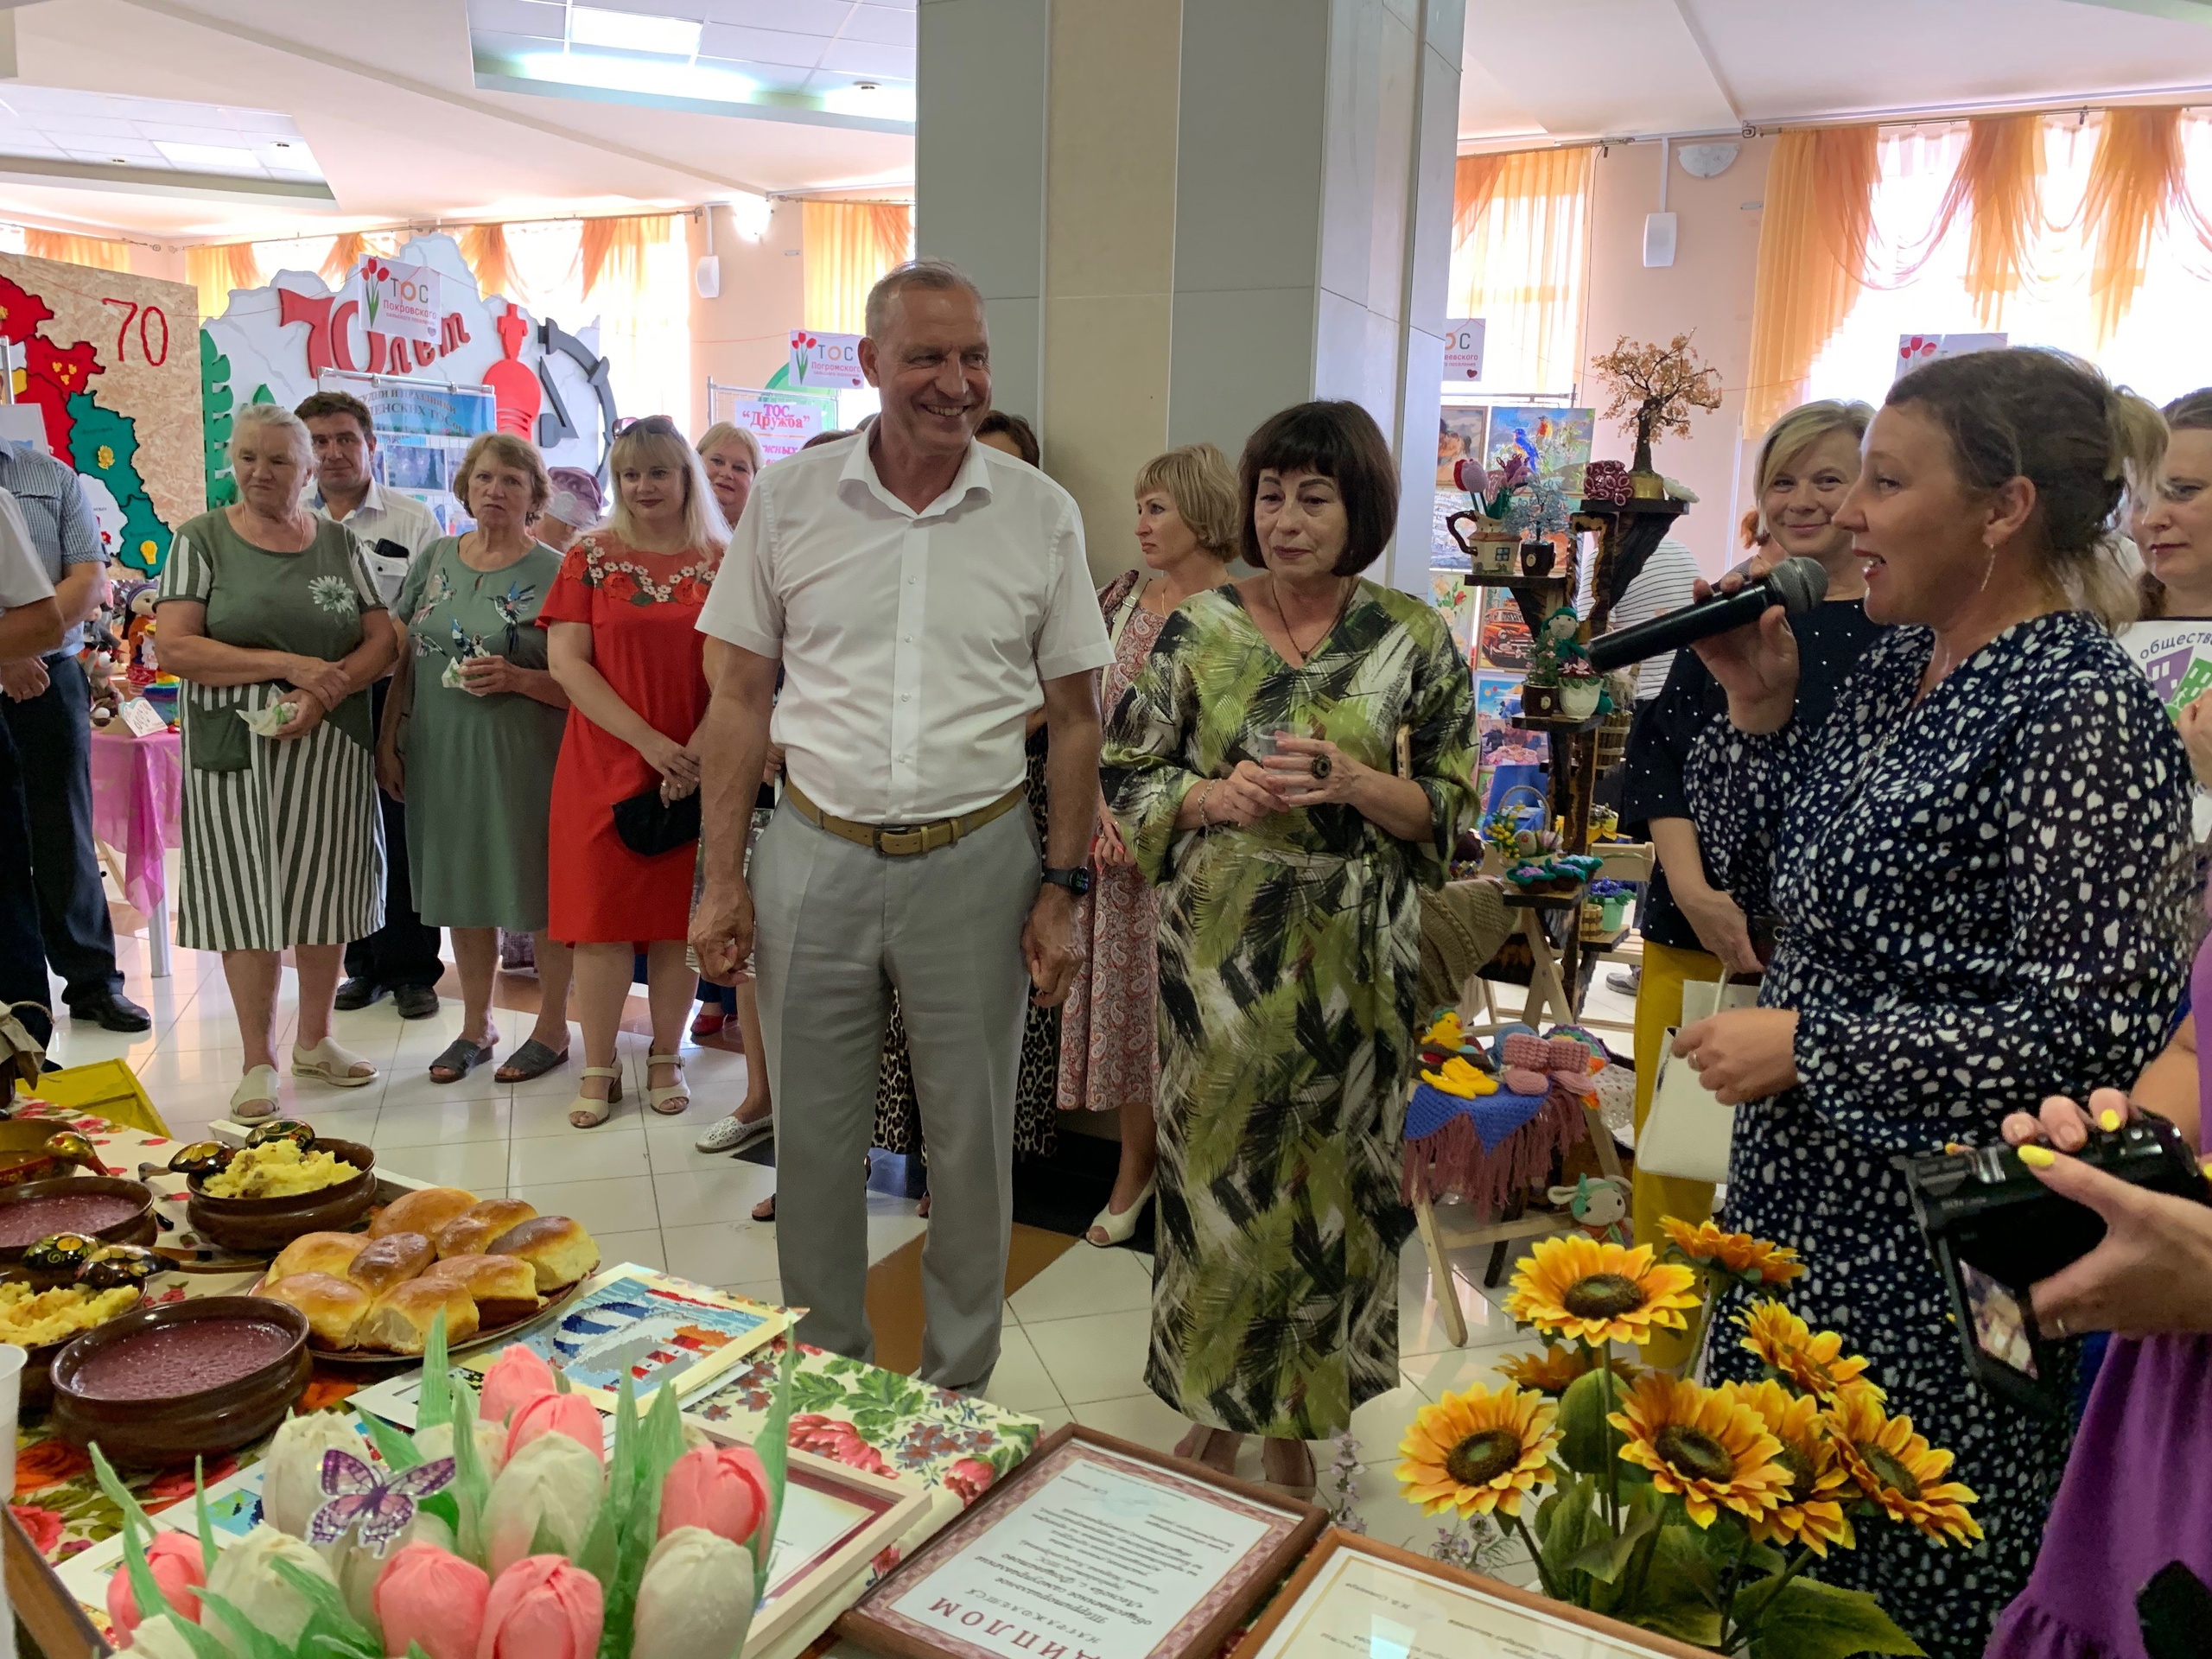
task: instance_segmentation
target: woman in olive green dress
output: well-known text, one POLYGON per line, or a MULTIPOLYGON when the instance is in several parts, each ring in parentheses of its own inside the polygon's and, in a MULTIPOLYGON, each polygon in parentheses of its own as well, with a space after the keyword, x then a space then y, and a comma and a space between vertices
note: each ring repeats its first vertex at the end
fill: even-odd
POLYGON ((1471 673, 1440 615, 1426 601, 1358 578, 1389 539, 1396 515, 1395 468, 1373 419, 1353 403, 1317 403, 1284 410, 1253 434, 1240 464, 1243 557, 1263 574, 1188 599, 1168 618, 1150 658, 1109 721, 1104 757, 1105 791, 1139 870, 1160 888, 1158 1214, 1148 1386, 1196 1425, 1177 1451, 1228 1471, 1246 1433, 1267 1437, 1262 1465, 1270 1482, 1302 1492, 1315 1484, 1308 1442, 1344 1432, 1355 1407, 1398 1385, 1398 1250, 1412 1227, 1401 1198, 1399 1147, 1417 1017, 1418 887, 1442 884, 1451 849, 1471 811, 1471 673), (1395 753, 1405 734, 1410 775, 1397 776, 1395 753))
POLYGON ((480 436, 463 457, 456 493, 477 528, 431 543, 416 559, 403 585, 397 613, 406 632, 377 752, 380 783, 408 804, 408 849, 416 909, 427 925, 450 928, 465 1007, 461 1034, 429 1067, 434 1083, 452 1083, 493 1058, 497 1038, 489 1014, 499 930, 533 933, 540 998, 535 1032, 495 1074, 505 1081, 536 1077, 566 1060, 570 950, 546 936, 548 841, 552 779, 565 726, 568 697, 546 670, 546 633, 534 623, 562 561, 529 527, 550 497, 550 478, 535 448, 509 433, 480 436))

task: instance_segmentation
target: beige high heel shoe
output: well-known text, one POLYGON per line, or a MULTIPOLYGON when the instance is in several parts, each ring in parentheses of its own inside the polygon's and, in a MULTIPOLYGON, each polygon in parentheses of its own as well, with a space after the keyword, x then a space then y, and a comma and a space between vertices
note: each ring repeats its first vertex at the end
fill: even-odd
POLYGON ((573 1127, 582 1129, 598 1126, 607 1121, 613 1109, 622 1098, 620 1067, 585 1065, 579 1071, 582 1078, 605 1077, 612 1080, 607 1096, 603 1102, 580 1092, 572 1103, 568 1119, 573 1127))
POLYGON ((646 1093, 649 1106, 655 1114, 664 1116, 677 1116, 688 1109, 690 1099, 679 1055, 649 1053, 647 1060, 649 1078, 652 1066, 667 1065, 674 1069, 677 1080, 671 1084, 662 1088, 647 1087, 646 1093), (679 1103, 671 1106, 668 1103, 672 1100, 679 1103))

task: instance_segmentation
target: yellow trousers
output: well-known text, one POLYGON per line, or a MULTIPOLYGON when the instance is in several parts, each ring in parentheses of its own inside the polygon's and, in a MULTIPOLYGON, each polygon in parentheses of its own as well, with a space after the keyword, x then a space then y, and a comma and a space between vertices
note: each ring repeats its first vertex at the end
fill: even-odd
MULTIPOLYGON (((1633 1122, 1639 1136, 1649 1110, 1669 1027, 1680 1025, 1686 982, 1716 982, 1723 976, 1719 959, 1705 951, 1671 947, 1646 939, 1634 1023, 1636 1071, 1633 1122)), ((1711 1217, 1714 1188, 1709 1184, 1648 1174, 1639 1166, 1633 1176, 1632 1213, 1635 1243, 1662 1249, 1666 1242, 1658 1223, 1670 1215, 1694 1224, 1711 1217)), ((1649 1345, 1644 1357, 1654 1365, 1675 1366, 1689 1357, 1686 1332, 1662 1332, 1649 1345)))

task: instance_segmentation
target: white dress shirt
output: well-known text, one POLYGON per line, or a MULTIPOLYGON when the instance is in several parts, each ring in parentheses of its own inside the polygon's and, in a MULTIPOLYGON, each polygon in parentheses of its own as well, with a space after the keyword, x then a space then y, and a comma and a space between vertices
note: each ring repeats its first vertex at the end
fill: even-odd
POLYGON ((866 433, 799 453, 761 472, 698 622, 701 631, 783 664, 785 679, 772 723, 792 783, 825 812, 868 823, 918 823, 967 813, 995 801, 1023 781, 1025 718, 1042 702, 1040 682, 1101 668, 1112 656, 1085 560, 1079 513, 1071 496, 1037 468, 973 442, 950 489, 918 513, 901 503, 878 479, 866 433))
MULTIPOLYGON (((1661 541, 1622 594, 1611 615, 1611 628, 1618 630, 1635 626, 1694 602, 1694 585, 1703 575, 1693 550, 1670 537, 1661 541)), ((1675 653, 1669 650, 1644 659, 1636 666, 1635 701, 1641 702, 1656 697, 1663 688, 1675 653)))
POLYGON ((442 534, 434 513, 416 499, 372 480, 361 501, 352 512, 340 518, 328 512, 318 486, 309 493, 310 510, 351 530, 361 544, 366 564, 388 610, 394 609, 412 557, 442 534), (379 541, 391 541, 408 550, 404 559, 379 553, 376 545, 379 541))

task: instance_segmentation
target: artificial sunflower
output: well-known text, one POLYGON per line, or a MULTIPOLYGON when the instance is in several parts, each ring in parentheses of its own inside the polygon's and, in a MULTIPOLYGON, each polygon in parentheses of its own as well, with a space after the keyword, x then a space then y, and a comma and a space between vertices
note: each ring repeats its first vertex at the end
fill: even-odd
POLYGON ((1819 1401, 1808 1395, 1794 1395, 1770 1378, 1755 1382, 1723 1384, 1719 1391, 1753 1411, 1781 1445, 1777 1458, 1789 1473, 1790 1482, 1780 1504, 1771 1512, 1751 1520, 1751 1535, 1758 1541, 1800 1542, 1824 1558, 1830 1542, 1847 1549, 1855 1547, 1854 1533, 1842 1504, 1851 1495, 1851 1480, 1827 1431, 1819 1401))
POLYGON ((1709 1219, 1694 1225, 1678 1217, 1663 1217, 1660 1224, 1682 1260, 1698 1266, 1715 1266, 1735 1277, 1771 1284, 1785 1283, 1801 1275, 1805 1269, 1795 1249, 1743 1233, 1725 1231, 1709 1219))
MULTIPOLYGON (((1576 1379, 1595 1369, 1594 1352, 1587 1348, 1548 1343, 1538 1352, 1510 1357, 1500 1362, 1496 1368, 1514 1384, 1537 1391, 1554 1399, 1560 1397, 1576 1379)), ((1624 1383, 1631 1383, 1641 1372, 1638 1368, 1618 1357, 1611 1362, 1611 1370, 1624 1383)))
POLYGON ((1395 1471, 1406 1497, 1430 1515, 1452 1508, 1463 1517, 1499 1510, 1516 1516, 1524 1493, 1554 1478, 1548 1465, 1549 1452, 1560 1439, 1554 1403, 1536 1391, 1510 1385, 1494 1391, 1478 1386, 1460 1394, 1451 1394, 1418 1413, 1399 1449, 1402 1459, 1395 1471))
POLYGON ((1861 1357, 1843 1355, 1841 1335, 1832 1332, 1813 1332, 1804 1320, 1778 1301, 1769 1300, 1752 1304, 1741 1317, 1746 1334, 1739 1344, 1794 1387, 1828 1403, 1847 1393, 1865 1392, 1878 1402, 1886 1396, 1866 1375, 1870 1362, 1861 1357))
POLYGON ((1619 1457, 1649 1470, 1659 1492, 1681 1495, 1689 1518, 1700 1527, 1709 1527, 1723 1507, 1754 1521, 1776 1510, 1791 1488, 1791 1472, 1780 1459, 1783 1442, 1765 1427, 1759 1414, 1726 1393, 1652 1371, 1631 1388, 1622 1412, 1611 1414, 1607 1421, 1626 1436, 1619 1457))
POLYGON ((1697 1306, 1692 1270, 1676 1264, 1655 1262, 1650 1246, 1630 1248, 1577 1234, 1540 1240, 1515 1274, 1506 1310, 1516 1320, 1534 1325, 1547 1336, 1597 1343, 1611 1341, 1649 1342, 1656 1328, 1686 1329, 1684 1311, 1697 1306))
POLYGON ((1891 1519, 1913 1527, 1935 1544, 1980 1540, 1983 1529, 1967 1511, 1967 1505, 1979 1501, 1975 1493, 1962 1484, 1943 1478, 1955 1460, 1952 1452, 1932 1447, 1927 1439, 1915 1432, 1910 1417, 1885 1415, 1878 1401, 1864 1390, 1852 1390, 1832 1403, 1824 1415, 1843 1465, 1860 1491, 1891 1519))

